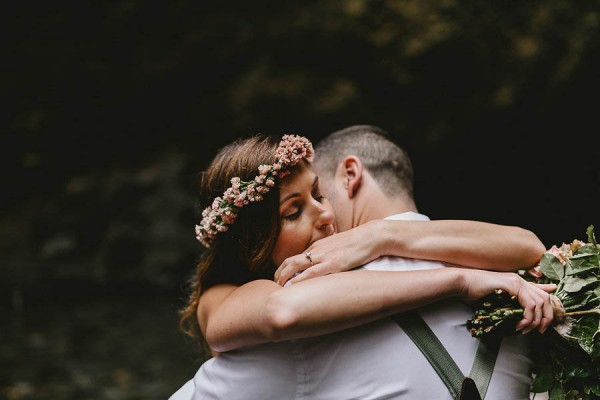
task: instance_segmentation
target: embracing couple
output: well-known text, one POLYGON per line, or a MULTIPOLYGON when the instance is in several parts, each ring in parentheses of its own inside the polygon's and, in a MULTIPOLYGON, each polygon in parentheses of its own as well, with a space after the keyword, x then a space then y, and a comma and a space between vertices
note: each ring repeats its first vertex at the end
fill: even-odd
MULTIPOLYGON (((472 314, 468 303, 500 288, 517 297, 525 312, 517 327, 523 334, 535 329, 543 332, 553 320, 549 294, 555 286, 531 284, 512 271, 534 267, 546 248, 532 232, 519 228, 472 221, 433 221, 418 212, 413 197, 413 170, 407 154, 378 127, 361 125, 335 132, 319 142, 315 150, 306 138, 289 134, 282 137, 256 136, 223 147, 202 175, 200 185, 201 203, 205 208, 195 234, 205 249, 196 269, 189 300, 182 314, 182 324, 190 331, 199 330, 215 356, 203 364, 194 377, 170 398, 174 400, 207 399, 450 399, 459 397, 441 378, 451 367, 434 368, 418 341, 424 335, 405 324, 407 319, 418 319, 439 341, 462 377, 476 374, 485 368, 473 366, 480 341, 471 337, 464 325, 472 314)), ((492 358, 486 383, 461 398, 478 398, 477 390, 487 399, 528 399, 531 380, 526 334, 504 338, 492 358)), ((434 358, 444 352, 434 347, 434 358)))

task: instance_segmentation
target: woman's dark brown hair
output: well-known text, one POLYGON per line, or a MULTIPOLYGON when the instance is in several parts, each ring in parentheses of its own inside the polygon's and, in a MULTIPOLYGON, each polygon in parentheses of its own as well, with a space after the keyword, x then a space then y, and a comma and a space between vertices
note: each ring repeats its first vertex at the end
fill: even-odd
MULTIPOLYGON (((275 268, 271 258, 271 254, 279 233, 279 188, 277 184, 264 196, 264 200, 250 204, 241 209, 234 224, 230 225, 228 231, 217 235, 210 248, 205 250, 198 263, 190 285, 190 293, 185 307, 180 313, 180 324, 183 331, 194 337, 199 337, 199 328, 196 313, 200 297, 205 290, 217 284, 229 284, 240 285, 256 279, 273 279, 275 268)), ((281 138, 270 136, 255 136, 250 138, 238 140, 222 148, 205 171, 201 175, 199 192, 201 209, 211 205, 214 198, 221 195, 231 184, 231 178, 238 177, 244 181, 253 180, 258 174, 258 166, 274 164, 277 160, 275 153, 281 138)))

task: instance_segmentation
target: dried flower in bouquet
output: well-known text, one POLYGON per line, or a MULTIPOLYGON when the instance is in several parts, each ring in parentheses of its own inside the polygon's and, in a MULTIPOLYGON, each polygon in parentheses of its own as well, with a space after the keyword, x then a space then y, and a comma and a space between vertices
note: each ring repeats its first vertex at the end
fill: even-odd
MULTIPOLYGON (((550 399, 600 399, 600 248, 596 241, 592 226, 587 229, 588 243, 576 240, 569 244, 564 244, 560 247, 554 246, 543 255, 537 267, 523 274, 526 279, 539 283, 557 283, 557 289, 551 296, 554 312, 553 329, 549 329, 542 335, 535 331, 531 333, 533 340, 532 344, 535 378, 532 389, 536 393, 549 391, 550 399)), ((499 289, 479 301, 472 319, 466 322, 472 336, 484 339, 493 336, 504 336, 516 334, 515 325, 522 319, 523 311, 517 300, 499 289)))

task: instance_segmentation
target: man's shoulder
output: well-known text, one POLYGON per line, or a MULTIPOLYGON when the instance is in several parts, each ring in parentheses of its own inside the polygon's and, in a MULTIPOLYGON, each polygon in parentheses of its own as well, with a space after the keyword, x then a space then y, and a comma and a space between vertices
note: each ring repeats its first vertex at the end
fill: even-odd
POLYGON ((184 384, 179 390, 169 397, 169 400, 189 400, 193 399, 195 389, 194 380, 190 380, 184 384))

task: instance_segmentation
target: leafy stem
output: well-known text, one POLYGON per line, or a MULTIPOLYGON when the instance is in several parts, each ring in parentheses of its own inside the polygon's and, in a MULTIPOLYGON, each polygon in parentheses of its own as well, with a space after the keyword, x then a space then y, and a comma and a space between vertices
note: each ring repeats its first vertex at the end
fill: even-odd
POLYGON ((585 310, 569 312, 565 313, 565 316, 586 315, 591 314, 599 314, 600 316, 600 309, 592 309, 588 310, 585 310))

